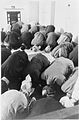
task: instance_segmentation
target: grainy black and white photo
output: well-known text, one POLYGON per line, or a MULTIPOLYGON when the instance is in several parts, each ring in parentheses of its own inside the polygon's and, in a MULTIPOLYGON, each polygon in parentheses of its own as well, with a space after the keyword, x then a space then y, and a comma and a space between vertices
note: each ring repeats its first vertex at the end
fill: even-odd
POLYGON ((28 120, 35 119, 39 120, 42 119, 79 119, 79 80, 78 69, 79 71, 78 62, 78 51, 79 27, 79 0, 0 0, 0 31, 1 35, 0 48, 0 62, 1 66, 0 69, 1 79, 0 83, 1 91, 1 109, 1 120, 25 120, 30 119, 28 120))

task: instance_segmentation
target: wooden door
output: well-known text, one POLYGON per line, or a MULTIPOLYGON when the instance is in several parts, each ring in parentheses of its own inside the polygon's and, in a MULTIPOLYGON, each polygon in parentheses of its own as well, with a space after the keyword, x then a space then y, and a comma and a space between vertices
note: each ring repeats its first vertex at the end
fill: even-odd
POLYGON ((15 11, 13 12, 7 12, 7 20, 8 24, 11 24, 15 22, 21 21, 21 15, 20 11, 15 11))

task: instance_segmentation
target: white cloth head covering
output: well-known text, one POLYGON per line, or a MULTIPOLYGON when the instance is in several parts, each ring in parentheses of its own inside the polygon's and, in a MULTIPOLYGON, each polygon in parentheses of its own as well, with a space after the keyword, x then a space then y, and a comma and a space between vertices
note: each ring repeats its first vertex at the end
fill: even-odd
POLYGON ((31 92, 32 84, 30 75, 29 74, 24 78, 26 79, 22 82, 21 89, 22 91, 26 93, 31 92))
POLYGON ((19 112, 25 110, 23 109, 28 108, 28 100, 26 96, 21 92, 16 90, 11 90, 7 91, 1 95, 1 120, 13 120, 13 119, 15 116, 17 112, 18 110, 19 112))

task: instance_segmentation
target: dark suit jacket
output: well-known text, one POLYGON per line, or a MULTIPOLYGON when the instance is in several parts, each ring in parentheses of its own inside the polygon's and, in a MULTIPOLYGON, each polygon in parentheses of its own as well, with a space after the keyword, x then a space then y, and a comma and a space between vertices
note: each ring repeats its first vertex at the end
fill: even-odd
POLYGON ((9 88, 20 89, 20 86, 23 79, 22 78, 22 73, 24 69, 27 65, 29 61, 28 62, 28 57, 26 53, 23 51, 17 51, 15 52, 11 55, 10 55, 6 61, 2 64, 1 69, 1 77, 5 76, 5 77, 10 81, 9 88))
POLYGON ((74 65, 74 66, 78 66, 78 44, 69 55, 69 59, 73 61, 74 65))
POLYGON ((30 74, 31 78, 32 78, 33 86, 36 87, 37 87, 37 86, 39 83, 40 76, 43 71, 50 65, 50 63, 47 58, 43 55, 41 54, 37 54, 36 56, 32 58, 28 66, 25 70, 24 72, 24 76, 27 76, 25 75, 30 74))

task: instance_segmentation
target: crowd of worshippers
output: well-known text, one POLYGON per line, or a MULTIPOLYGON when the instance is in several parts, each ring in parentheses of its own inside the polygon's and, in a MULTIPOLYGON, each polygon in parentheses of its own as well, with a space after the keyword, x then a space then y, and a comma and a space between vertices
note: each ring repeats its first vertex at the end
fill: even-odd
POLYGON ((65 96, 61 97, 59 101, 64 107, 71 107, 75 105, 79 100, 79 87, 78 66, 78 38, 74 39, 74 41, 72 41, 73 36, 72 33, 65 32, 63 33, 59 32, 55 32, 55 26, 53 25, 44 26, 38 25, 31 26, 30 24, 20 24, 17 22, 11 26, 11 30, 6 33, 3 30, 1 33, 1 83, 1 87, 2 107, 3 117, 2 115, 3 120, 9 120, 10 117, 13 117, 13 114, 16 114, 17 111, 21 109, 22 110, 28 107, 31 101, 32 99, 32 101, 37 99, 36 97, 32 95, 34 91, 38 88, 42 90, 39 90, 41 95, 44 96, 48 96, 55 93, 55 89, 54 85, 57 84, 65 94, 65 96), (28 55, 25 51, 26 49, 30 49, 32 51, 37 52, 38 50, 43 51, 46 53, 51 54, 51 63, 50 60, 44 54, 40 53, 36 54, 30 61, 28 55), (18 50, 14 52, 10 52, 13 50, 18 50), (4 114, 6 114, 6 116, 4 119, 4 114), (8 110, 9 108, 9 112, 8 114, 8 110), (8 104, 5 103, 7 102, 8 104))

